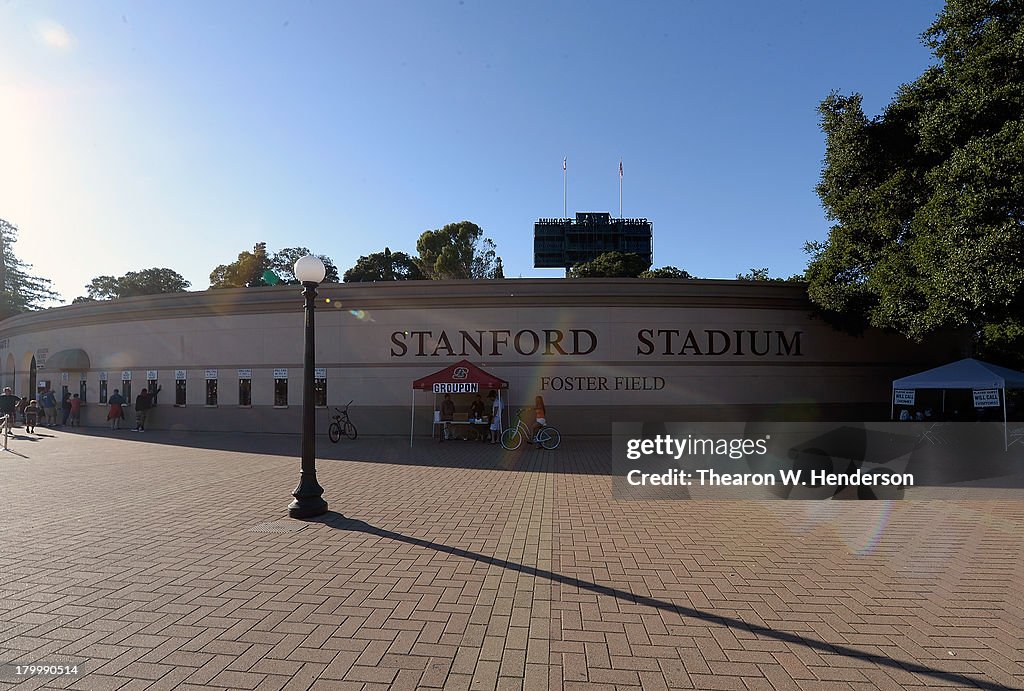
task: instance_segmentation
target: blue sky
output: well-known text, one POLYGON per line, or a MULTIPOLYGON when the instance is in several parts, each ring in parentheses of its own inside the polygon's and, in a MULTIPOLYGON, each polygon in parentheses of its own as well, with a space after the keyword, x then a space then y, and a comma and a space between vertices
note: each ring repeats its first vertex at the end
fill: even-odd
POLYGON ((174 268, 202 290, 213 267, 264 240, 271 250, 300 245, 331 256, 342 270, 384 246, 413 253, 420 232, 464 219, 475 221, 495 242, 507 276, 559 276, 559 271, 532 268, 532 223, 562 213, 562 158, 568 157, 568 211, 618 211, 618 160, 624 161, 624 214, 654 221, 656 266, 672 264, 699 276, 730 278, 753 267, 769 267, 773 275, 790 275, 805 266, 804 241, 825 238, 829 226, 815 194, 824 148, 816 106, 832 90, 863 93, 867 113, 880 113, 901 84, 915 79, 932 59, 918 37, 942 8, 939 1, 779 2, 423 1, 309 2, 60 2, 12 0, 0 6, 0 212, 23 231, 15 250, 70 301, 92 277, 158 266, 174 268))

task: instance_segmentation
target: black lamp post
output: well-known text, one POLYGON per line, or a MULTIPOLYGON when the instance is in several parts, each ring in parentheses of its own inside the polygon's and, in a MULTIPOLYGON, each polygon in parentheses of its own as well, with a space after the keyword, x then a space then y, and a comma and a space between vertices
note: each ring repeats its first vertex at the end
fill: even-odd
POLYGON ((310 518, 324 514, 329 506, 322 497, 323 489, 316 480, 315 457, 315 431, 314 380, 315 350, 314 301, 317 294, 316 287, 323 281, 326 271, 323 262, 315 256, 308 255, 299 259, 294 266, 294 274, 303 287, 305 323, 304 333, 303 390, 301 452, 301 473, 299 483, 293 493, 295 499, 289 506, 289 516, 293 518, 310 518))

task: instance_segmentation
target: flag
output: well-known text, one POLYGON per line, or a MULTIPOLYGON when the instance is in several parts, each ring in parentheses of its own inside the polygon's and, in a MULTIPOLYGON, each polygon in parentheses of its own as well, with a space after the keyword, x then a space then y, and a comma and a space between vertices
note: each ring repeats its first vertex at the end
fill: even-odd
POLYGON ((563 158, 563 171, 566 171, 567 169, 567 157, 563 158))
POLYGON ((622 161, 620 158, 619 169, 619 173, 621 179, 623 176, 623 168, 622 161))

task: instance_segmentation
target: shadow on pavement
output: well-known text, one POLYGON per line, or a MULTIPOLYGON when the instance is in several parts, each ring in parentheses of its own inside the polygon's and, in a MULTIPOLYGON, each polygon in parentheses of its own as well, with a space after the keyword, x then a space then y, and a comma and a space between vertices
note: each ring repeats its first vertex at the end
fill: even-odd
POLYGON ((511 570, 620 600, 691 618, 795 645, 800 645, 816 651, 864 660, 880 666, 909 672, 964 687, 1008 691, 1013 688, 956 672, 948 672, 914 662, 904 661, 842 645, 833 644, 813 638, 746 622, 738 618, 715 614, 651 597, 530 566, 402 534, 374 526, 361 520, 348 518, 336 512, 331 511, 307 522, 320 523, 336 529, 363 533, 412 545, 511 570))
MULTIPOLYGON (((362 437, 356 440, 343 439, 337 444, 332 444, 325 435, 317 435, 317 462, 350 461, 401 465, 511 471, 594 474, 611 474, 611 439, 598 437, 575 439, 563 439, 561 447, 553 452, 526 445, 513 452, 506 451, 499 445, 462 441, 439 442, 425 438, 417 438, 414 446, 410 449, 408 437, 362 437), (581 447, 585 453, 573 453, 581 447)), ((256 454, 296 459, 300 458, 300 435, 291 434, 158 430, 140 433, 124 429, 114 431, 107 428, 76 428, 63 430, 66 434, 115 439, 132 442, 256 454)))

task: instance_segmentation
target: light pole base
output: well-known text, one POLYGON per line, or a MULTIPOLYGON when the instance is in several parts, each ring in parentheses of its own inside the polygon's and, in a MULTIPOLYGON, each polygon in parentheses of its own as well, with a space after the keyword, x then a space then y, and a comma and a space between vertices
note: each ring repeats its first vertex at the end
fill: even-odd
POLYGON ((328 503, 320 497, 308 497, 301 499, 295 499, 288 507, 289 517, 299 519, 311 518, 322 515, 328 511, 328 503))
POLYGON ((315 472, 303 472, 300 477, 300 481, 293 494, 294 500, 289 506, 289 516, 293 518, 305 519, 315 517, 326 513, 328 509, 328 504, 322 497, 323 489, 317 481, 315 472))

